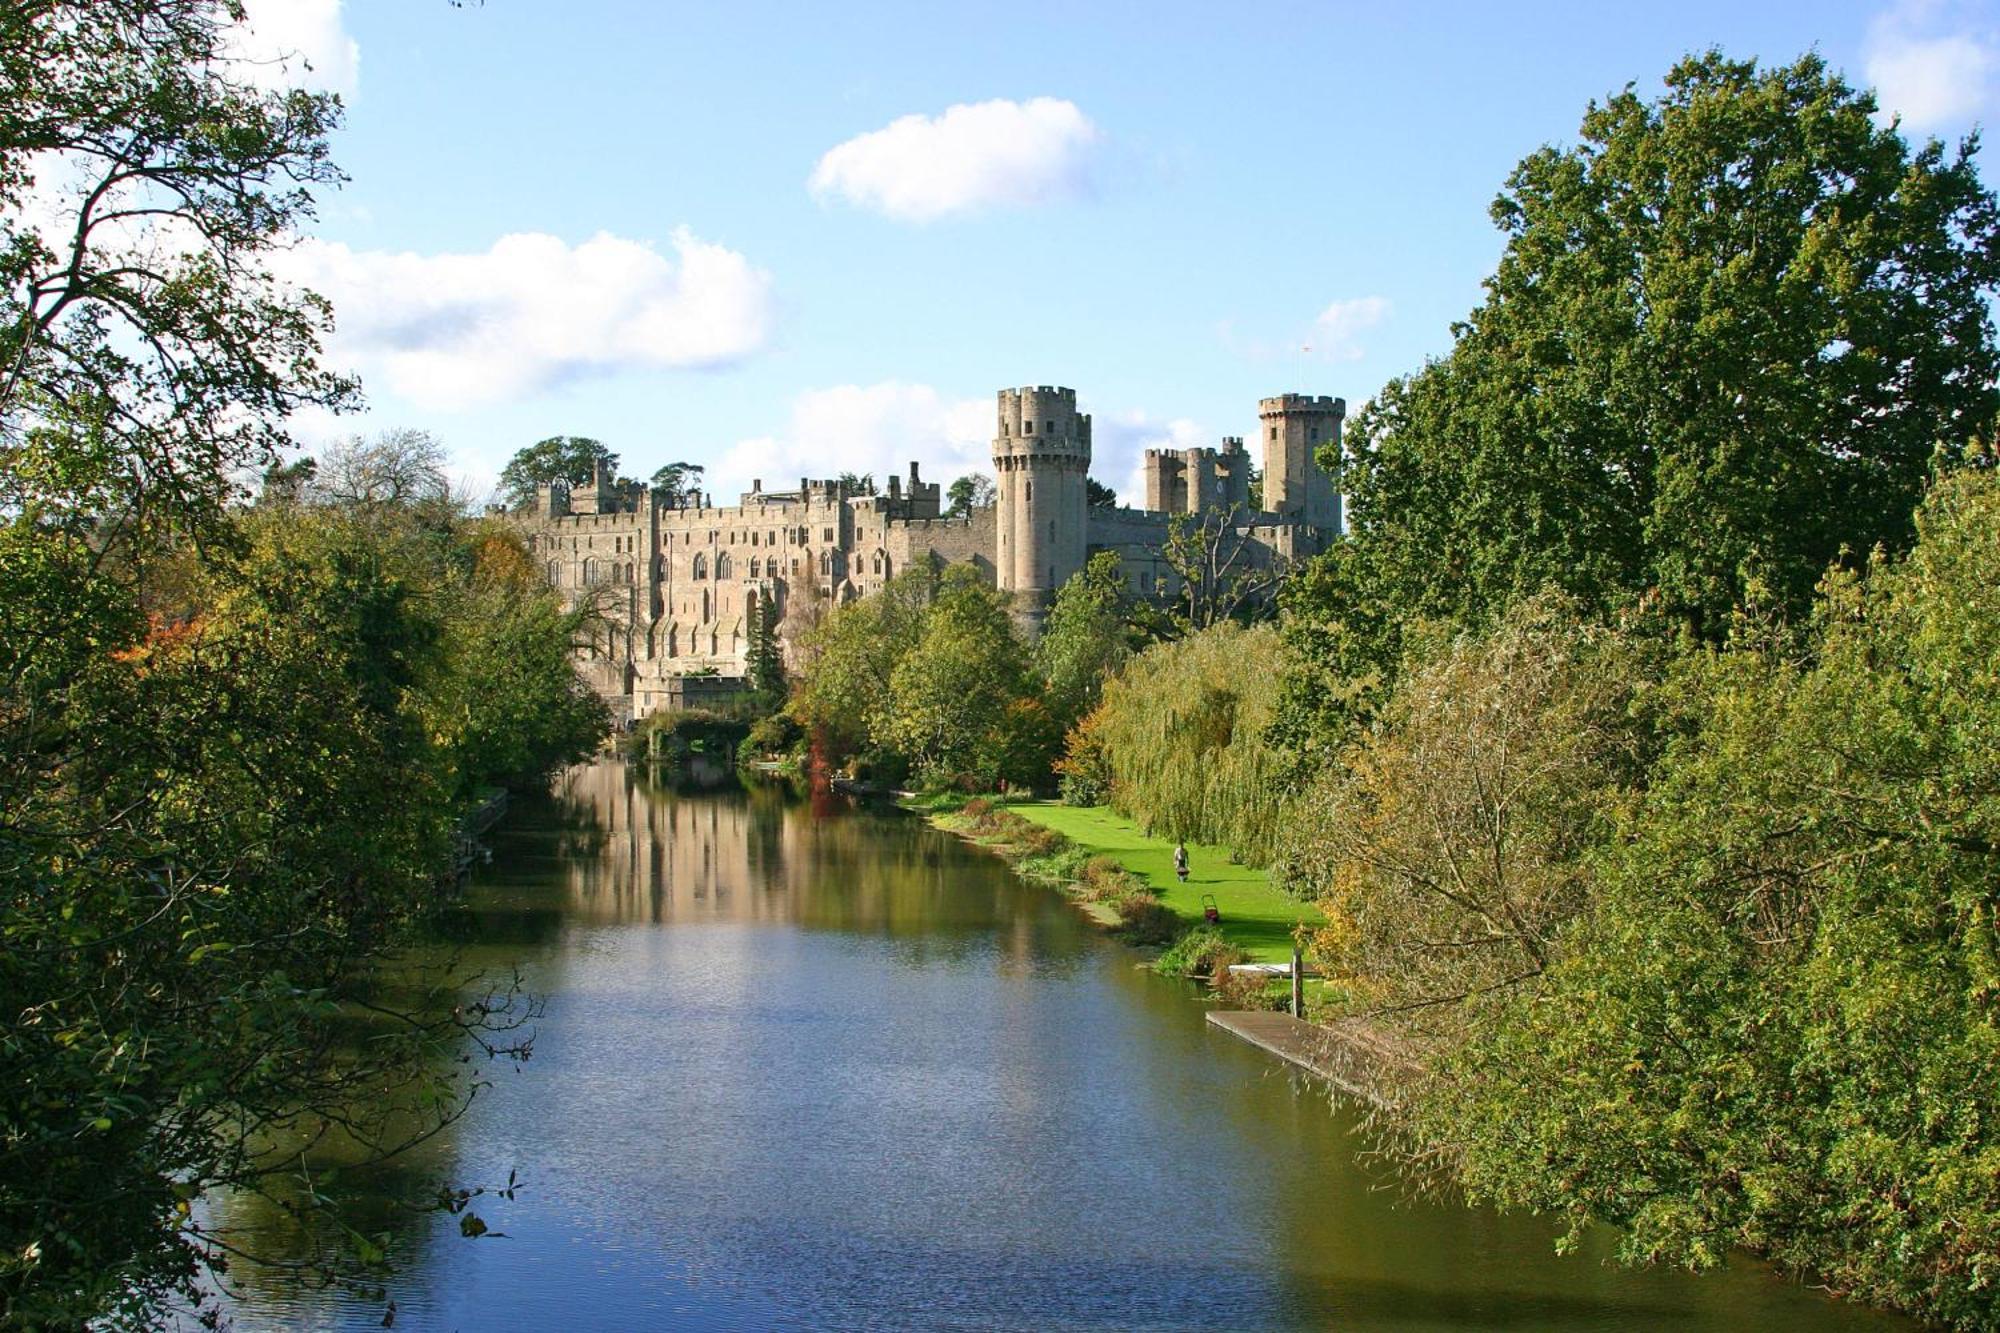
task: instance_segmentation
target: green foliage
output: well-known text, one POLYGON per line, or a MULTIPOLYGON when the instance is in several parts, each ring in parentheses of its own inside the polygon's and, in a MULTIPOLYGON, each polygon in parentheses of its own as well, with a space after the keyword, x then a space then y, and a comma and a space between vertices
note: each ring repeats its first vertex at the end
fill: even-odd
POLYGON ((994 503, 997 493, 992 477, 979 473, 972 473, 956 478, 946 489, 946 505, 942 516, 949 518, 966 518, 974 508, 986 507, 994 503))
POLYGON ((1220 931, 1208 924, 1185 929, 1154 963, 1154 970, 1163 975, 1178 977, 1221 977, 1230 965, 1243 961, 1246 955, 1220 931))
POLYGON ((653 494, 668 506, 678 505, 691 498, 696 491, 706 470, 704 466, 682 461, 665 465, 655 471, 649 482, 653 494))
POLYGON ((537 486, 563 481, 573 486, 589 483, 598 470, 615 476, 620 457, 600 441, 586 437, 556 436, 541 440, 516 452, 502 470, 499 481, 504 502, 513 509, 532 505, 537 486))
POLYGON ((1264 741, 1278 693, 1278 635, 1270 625, 1245 629, 1227 620, 1179 641, 1157 644, 1136 656, 1104 687, 1102 704, 1071 737, 1069 765, 1099 764, 1109 779, 1110 804, 1152 834, 1232 847, 1251 865, 1266 865, 1277 848, 1286 816, 1287 802, 1276 780, 1280 759, 1264 741))
POLYGON ((1430 1150, 1447 1154, 1476 1196, 1621 1225, 1627 1257, 1704 1266, 1745 1245, 1854 1294, 1964 1328, 1993 1328, 2000 1281, 2000 1031, 1994 1020, 2000 968, 1993 887, 2000 840, 2000 495, 1990 474, 1946 479, 1918 514, 1919 540, 1906 560, 1878 556, 1865 574, 1831 573, 1814 612, 1814 656, 1803 661, 1758 644, 1689 657, 1670 681, 1669 745, 1642 800, 1596 862, 1588 902, 1531 994, 1517 995, 1476 1039, 1444 1057, 1416 1122, 1430 1150))
POLYGON ((1118 498, 1115 490, 1098 482, 1093 478, 1086 478, 1086 497, 1087 507, 1095 509, 1101 508, 1105 509, 1116 508, 1118 504, 1118 498))
POLYGON ((1406 632, 1413 645, 1396 691, 1366 732, 1304 792, 1285 831, 1281 864, 1289 889, 1316 900, 1328 918, 1313 944, 1321 962, 1363 1009, 1392 1015, 1405 1033, 1448 1045, 1516 990, 1533 986, 1557 956, 1559 933, 1587 906, 1588 858, 1608 842, 1626 793, 1641 780, 1650 746, 1640 701, 1647 685, 1646 659, 1625 637, 1584 626, 1558 598, 1521 603, 1484 635, 1406 632))
POLYGON ((1053 724, 1066 733, 1096 706, 1105 680, 1118 671, 1133 650, 1135 634, 1130 627, 1133 608, 1117 552, 1099 552, 1059 588, 1035 647, 1036 665, 1044 682, 1044 699, 1053 724))
POLYGON ((769 598, 760 595, 750 598, 747 609, 748 632, 747 661, 751 709, 760 716, 773 715, 785 706, 789 693, 789 678, 785 669, 769 598))
POLYGON ((1350 542, 1288 596, 1293 651, 1308 673, 1289 703, 1294 743, 1325 742, 1353 716, 1327 689, 1395 666, 1404 616, 1477 627, 1515 600, 1553 585, 1593 615, 1637 605, 1699 639, 1721 642, 1737 606, 1751 600, 1801 619, 1822 571, 1845 552, 1908 548, 1912 511, 1935 459, 1954 460, 2000 408, 1989 297, 2000 274, 2000 215, 1974 169, 1975 142, 1912 148, 1815 55, 1766 71, 1710 53, 1678 64, 1655 102, 1627 90, 1588 110, 1576 146, 1540 149, 1518 165, 1492 212, 1508 243, 1481 305, 1457 328, 1451 354, 1387 385, 1347 426, 1350 542))
POLYGON ((1011 624, 1006 600, 969 567, 954 566, 941 573, 920 565, 891 580, 879 593, 839 610, 804 638, 802 674, 792 708, 817 735, 824 754, 833 759, 867 753, 935 781, 990 788, 1003 780, 1030 784, 1045 780, 1059 737, 1028 670, 1028 652, 1011 624))

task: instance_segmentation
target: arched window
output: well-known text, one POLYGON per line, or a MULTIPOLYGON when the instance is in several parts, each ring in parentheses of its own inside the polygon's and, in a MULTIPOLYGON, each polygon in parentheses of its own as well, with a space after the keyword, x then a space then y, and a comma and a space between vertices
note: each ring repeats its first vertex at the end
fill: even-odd
POLYGON ((560 587, 562 582, 559 562, 551 560, 547 566, 547 573, 548 581, 551 587, 560 587))
POLYGON ((586 587, 595 585, 598 580, 598 571, 596 563, 593 558, 586 558, 583 562, 582 570, 583 574, 583 582, 586 587))
POLYGON ((754 580, 760 578, 762 573, 762 563, 759 558, 753 557, 750 562, 749 569, 749 578, 754 580))
POLYGON ((693 558, 691 569, 691 579, 700 580, 707 578, 707 561, 705 553, 697 552, 693 558))
POLYGON ((731 577, 732 562, 729 553, 725 551, 717 555, 716 564, 716 577, 719 581, 731 577))
POLYGON ((822 551, 820 555, 820 575, 825 576, 830 575, 831 571, 831 552, 822 551))

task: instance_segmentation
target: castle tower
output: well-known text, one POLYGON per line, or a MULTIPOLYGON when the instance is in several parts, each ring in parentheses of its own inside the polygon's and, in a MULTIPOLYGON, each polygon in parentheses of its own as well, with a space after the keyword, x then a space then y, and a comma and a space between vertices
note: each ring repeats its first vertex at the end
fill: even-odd
POLYGON ((1343 398, 1289 393, 1259 401, 1264 463, 1263 510, 1317 528, 1329 538, 1341 530, 1341 502, 1337 475, 1318 466, 1316 455, 1322 445, 1331 443, 1333 456, 1338 457, 1345 410, 1343 398))
POLYGON ((1075 392, 1068 388, 1041 386, 1000 390, 993 453, 997 482, 997 522, 996 579, 1001 590, 1013 593, 1022 614, 1038 624, 1055 590, 1084 565, 1087 515, 1086 477, 1091 455, 1091 417, 1076 412, 1075 392))

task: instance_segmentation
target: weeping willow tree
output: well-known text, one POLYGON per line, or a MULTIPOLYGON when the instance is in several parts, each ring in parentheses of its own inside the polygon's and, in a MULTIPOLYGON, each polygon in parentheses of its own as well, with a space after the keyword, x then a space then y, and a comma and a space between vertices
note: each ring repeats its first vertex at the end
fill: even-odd
POLYGON ((1091 766, 1103 775, 1110 804, 1150 833, 1231 847, 1250 864, 1267 864, 1278 843, 1286 802, 1279 781, 1280 758, 1263 742, 1278 697, 1278 633, 1269 625, 1247 628, 1225 621, 1175 642, 1157 644, 1135 658, 1105 688, 1101 705, 1072 735, 1070 764, 1091 766))

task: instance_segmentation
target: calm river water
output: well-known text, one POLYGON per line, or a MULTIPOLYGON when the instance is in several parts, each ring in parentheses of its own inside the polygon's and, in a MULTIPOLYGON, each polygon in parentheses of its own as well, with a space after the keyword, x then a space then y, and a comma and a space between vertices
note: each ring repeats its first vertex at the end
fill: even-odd
MULTIPOLYGON (((1701 1278, 1609 1268, 1602 1249, 1558 1260, 1549 1226, 1537 1220, 1406 1201, 1359 1160, 1350 1120, 1316 1087, 1205 1024, 1203 1006, 1084 924, 1058 896, 913 818, 809 807, 773 789, 678 795, 607 762, 572 773, 551 803, 522 805, 495 837, 493 863, 470 889, 461 945, 470 961, 521 976, 547 1002, 531 1062, 506 1069, 442 1141, 348 1189, 388 1195, 446 1175, 463 1183, 525 1181, 516 1198, 477 1205, 502 1238, 463 1239, 455 1218, 356 1204, 360 1225, 393 1229, 399 1273, 389 1284, 397 1329, 1227 1329, 1810 1329, 1906 1327, 1786 1284, 1747 1264, 1701 1278)), ((245 1267, 231 1317, 240 1329, 380 1328, 385 1306, 245 1267)), ((222 1202, 215 1218, 267 1253, 285 1241, 249 1204, 222 1202)))

